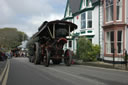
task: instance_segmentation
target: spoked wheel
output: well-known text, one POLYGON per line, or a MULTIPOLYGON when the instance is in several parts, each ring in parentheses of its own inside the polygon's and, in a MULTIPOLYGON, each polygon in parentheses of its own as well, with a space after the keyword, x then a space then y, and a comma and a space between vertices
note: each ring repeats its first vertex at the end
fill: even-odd
POLYGON ((39 43, 35 43, 36 47, 35 56, 34 64, 40 64, 41 62, 41 48, 39 47, 39 43))
POLYGON ((48 49, 46 49, 46 55, 44 57, 43 62, 44 60, 44 64, 47 68, 49 66, 50 62, 50 51, 49 53, 48 49))
POLYGON ((71 65, 72 57, 71 51, 68 49, 65 51, 64 58, 64 62, 66 66, 70 66, 71 65))

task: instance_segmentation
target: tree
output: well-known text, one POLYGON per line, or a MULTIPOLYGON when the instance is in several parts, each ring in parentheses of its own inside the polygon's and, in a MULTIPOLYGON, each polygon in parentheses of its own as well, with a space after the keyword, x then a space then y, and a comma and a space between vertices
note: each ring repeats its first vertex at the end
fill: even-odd
POLYGON ((20 45, 21 45, 21 43, 22 41, 27 39, 28 38, 26 34, 23 32, 19 31, 15 28, 2 28, 4 29, 0 29, 0 43, 1 47, 9 49, 15 48, 20 45))
POLYGON ((28 48, 28 52, 30 56, 33 56, 34 54, 34 46, 35 42, 36 42, 40 39, 37 37, 35 38, 31 37, 28 41, 26 47, 28 48))

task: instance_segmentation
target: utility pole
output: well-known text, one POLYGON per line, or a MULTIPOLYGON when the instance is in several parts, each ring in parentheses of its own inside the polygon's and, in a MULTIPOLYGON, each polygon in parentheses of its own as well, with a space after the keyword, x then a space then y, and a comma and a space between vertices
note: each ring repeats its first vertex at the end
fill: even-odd
POLYGON ((24 32, 23 35, 22 41, 24 41, 24 32))

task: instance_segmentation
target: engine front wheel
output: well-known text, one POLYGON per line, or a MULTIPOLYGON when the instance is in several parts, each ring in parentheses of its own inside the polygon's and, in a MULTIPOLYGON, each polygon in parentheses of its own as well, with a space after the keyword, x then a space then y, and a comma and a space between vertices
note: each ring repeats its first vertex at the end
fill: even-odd
POLYGON ((34 63, 36 64, 40 64, 41 62, 41 49, 39 45, 39 43, 35 43, 36 46, 35 57, 34 63))
POLYGON ((65 52, 64 57, 64 62, 66 66, 70 66, 71 64, 72 58, 72 54, 70 50, 68 48, 65 52))

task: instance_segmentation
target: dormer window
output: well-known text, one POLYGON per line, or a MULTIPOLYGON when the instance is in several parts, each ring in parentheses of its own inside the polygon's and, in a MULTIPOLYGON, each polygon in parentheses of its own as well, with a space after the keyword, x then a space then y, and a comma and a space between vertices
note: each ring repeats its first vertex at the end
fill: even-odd
POLYGON ((113 21, 113 0, 106 0, 106 22, 113 21))
POLYGON ((85 0, 83 0, 83 6, 87 5, 85 4, 85 0))
POLYGON ((67 15, 65 16, 69 17, 73 15, 72 14, 70 7, 68 5, 67 10, 67 15))
POLYGON ((82 8, 81 9, 92 7, 92 3, 91 0, 83 0, 82 3, 82 8))
POLYGON ((69 16, 71 16, 72 15, 70 9, 69 12, 69 16))
POLYGON ((91 7, 92 5, 91 0, 87 0, 86 5, 87 7, 91 7))

